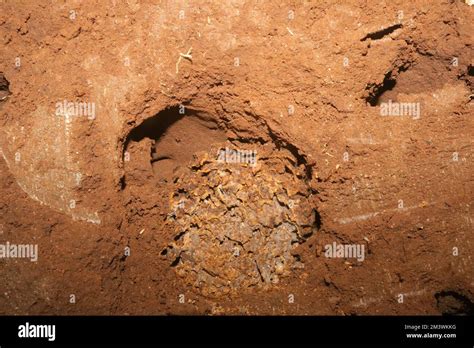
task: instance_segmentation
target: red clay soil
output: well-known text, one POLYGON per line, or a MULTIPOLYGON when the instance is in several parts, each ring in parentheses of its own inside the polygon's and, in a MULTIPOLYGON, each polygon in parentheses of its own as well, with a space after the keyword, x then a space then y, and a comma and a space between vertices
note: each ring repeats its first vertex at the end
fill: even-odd
POLYGON ((474 146, 473 57, 474 9, 462 1, 331 1, 296 2, 218 1, 128 1, 68 1, 53 5, 30 1, 1 1, 0 6, 0 146, 4 157, 0 161, 0 243, 38 244, 38 262, 17 258, 0 258, 0 314, 188 314, 329 315, 474 313, 474 146), (95 116, 64 120, 55 114, 55 105, 64 100, 95 103, 95 116), (363 247, 364 257, 328 257, 327 249, 334 244, 363 247), (392 107, 408 107, 403 112, 392 107))

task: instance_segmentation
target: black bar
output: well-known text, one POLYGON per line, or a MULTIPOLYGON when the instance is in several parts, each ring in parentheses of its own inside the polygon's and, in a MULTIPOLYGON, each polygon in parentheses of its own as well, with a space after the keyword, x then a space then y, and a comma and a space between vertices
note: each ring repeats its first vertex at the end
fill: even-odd
POLYGON ((80 317, 76 316, 64 317, 40 316, 31 317, 17 316, 0 316, 0 347, 5 348, 18 344, 24 345, 91 344, 219 344, 242 343, 269 344, 279 343, 293 345, 298 343, 327 344, 406 344, 431 346, 435 345, 464 346, 472 347, 474 342, 474 321, 472 316, 430 317, 423 316, 415 317, 380 317, 376 316, 356 317, 203 317, 80 317), (19 327, 27 323, 37 325, 55 325, 55 340, 50 342, 47 338, 19 338, 19 327), (407 334, 456 334, 456 338, 408 338, 407 334))

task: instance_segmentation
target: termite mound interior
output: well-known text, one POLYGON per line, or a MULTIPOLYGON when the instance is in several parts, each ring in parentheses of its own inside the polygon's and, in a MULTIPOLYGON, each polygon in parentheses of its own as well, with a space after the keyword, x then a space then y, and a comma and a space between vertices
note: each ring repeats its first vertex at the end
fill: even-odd
POLYGON ((170 200, 171 212, 167 220, 175 224, 175 240, 161 252, 169 257, 171 264, 185 281, 205 295, 216 296, 255 287, 268 287, 278 283, 295 269, 305 267, 296 248, 315 231, 319 222, 317 212, 313 207, 311 189, 305 184, 306 172, 304 165, 300 165, 289 150, 275 147, 274 143, 244 143, 228 141, 225 148, 218 148, 213 151, 200 153, 188 167, 188 171, 177 178, 170 200))

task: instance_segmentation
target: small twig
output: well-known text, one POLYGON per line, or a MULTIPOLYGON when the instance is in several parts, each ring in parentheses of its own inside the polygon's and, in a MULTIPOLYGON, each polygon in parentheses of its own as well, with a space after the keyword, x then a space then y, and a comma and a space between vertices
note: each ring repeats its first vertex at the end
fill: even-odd
POLYGON ((192 51, 192 47, 191 47, 186 54, 180 53, 180 56, 184 58, 189 59, 191 62, 192 60, 192 54, 191 56, 192 51))
POLYGON ((176 74, 178 74, 179 70, 179 64, 183 58, 186 59, 187 59, 192 62, 192 46, 188 51, 187 53, 180 53, 180 55, 176 64, 176 74))

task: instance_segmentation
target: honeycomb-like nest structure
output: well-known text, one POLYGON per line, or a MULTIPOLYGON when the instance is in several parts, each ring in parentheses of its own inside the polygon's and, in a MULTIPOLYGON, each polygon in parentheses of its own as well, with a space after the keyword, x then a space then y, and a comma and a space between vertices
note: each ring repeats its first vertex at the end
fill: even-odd
POLYGON ((253 162, 241 155, 240 162, 233 160, 232 153, 255 153, 250 143, 226 150, 228 157, 223 161, 218 151, 198 154, 187 170, 175 179, 175 186, 170 200, 171 212, 167 218, 174 223, 176 234, 173 243, 168 246, 167 253, 179 275, 206 295, 217 295, 252 287, 263 287, 278 283, 282 277, 288 276, 293 270, 304 266, 295 250, 313 231, 315 220, 310 190, 305 181, 304 165, 298 166, 295 157, 285 149, 276 150, 267 146, 259 146, 253 162))

